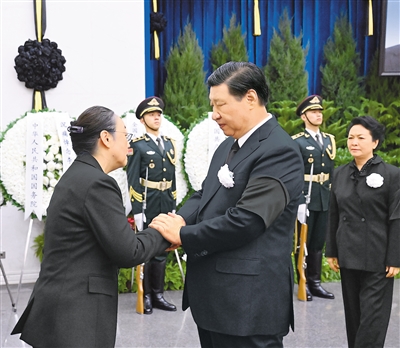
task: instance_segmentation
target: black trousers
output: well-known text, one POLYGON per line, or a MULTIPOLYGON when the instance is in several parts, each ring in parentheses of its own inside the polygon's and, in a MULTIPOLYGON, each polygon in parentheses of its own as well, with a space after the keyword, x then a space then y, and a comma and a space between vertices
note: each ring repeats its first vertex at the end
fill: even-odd
POLYGON ((210 331, 197 327, 202 348, 283 348, 283 335, 264 335, 242 336, 237 336, 218 333, 210 331))
POLYGON ((347 338, 349 348, 365 348, 370 347, 376 348, 383 347, 389 322, 391 312, 393 293, 394 278, 386 278, 386 273, 382 272, 370 272, 341 268, 340 271, 341 275, 343 299, 344 304, 347 338))
POLYGON ((314 252, 321 251, 324 246, 326 238, 327 225, 328 219, 328 211, 314 211, 310 210, 307 219, 308 230, 307 247, 309 251, 314 252))

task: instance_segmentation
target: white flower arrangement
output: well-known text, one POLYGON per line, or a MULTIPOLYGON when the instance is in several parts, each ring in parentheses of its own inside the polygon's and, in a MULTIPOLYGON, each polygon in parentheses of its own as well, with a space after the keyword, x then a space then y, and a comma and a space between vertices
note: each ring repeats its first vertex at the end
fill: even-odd
MULTIPOLYGON (((185 178, 182 162, 182 157, 184 145, 184 135, 180 130, 167 116, 163 115, 163 119, 161 123, 160 133, 169 137, 175 140, 176 150, 176 180, 177 198, 176 203, 178 204, 182 202, 186 195, 188 191, 188 185, 185 178)), ((129 132, 134 134, 134 137, 139 137, 145 133, 145 128, 136 117, 135 113, 132 110, 123 114, 122 117, 129 132)))
MULTIPOLYGON (((25 115, 11 123, 1 137, 1 157, 3 162, 1 167, 0 184, 6 201, 10 201, 16 206, 24 209, 25 204, 26 148, 26 140, 27 124, 25 115)), ((60 141, 58 135, 56 123, 54 119, 58 112, 41 112, 36 115, 43 119, 43 147, 44 151, 43 156, 44 165, 43 176, 43 187, 42 196, 43 215, 45 216, 54 188, 61 176, 63 168, 60 141)))
POLYGON ((233 172, 229 170, 228 164, 226 164, 220 168, 217 175, 221 184, 225 187, 228 188, 230 188, 234 186, 234 174, 233 172))
POLYGON ((52 135, 46 133, 43 138, 43 146, 44 150, 43 159, 45 165, 43 173, 43 190, 53 192, 54 188, 61 176, 63 171, 63 167, 61 150, 60 141, 57 133, 52 135))
POLYGON ((366 177, 366 182, 368 186, 374 188, 378 188, 382 186, 384 182, 384 178, 379 174, 377 173, 373 173, 366 177))
POLYGON ((209 149, 208 146, 209 140, 208 136, 209 128, 208 119, 205 119, 194 126, 188 135, 186 145, 186 150, 184 158, 185 169, 190 183, 195 191, 200 190, 203 182, 207 174, 209 165, 208 160, 208 153, 209 149))
POLYGON ((207 174, 210 162, 215 150, 222 141, 226 138, 222 131, 219 129, 217 124, 211 119, 209 114, 209 117, 199 121, 188 133, 186 144, 186 149, 184 157, 185 170, 188 176, 189 181, 192 187, 195 191, 200 190, 203 182, 207 174))

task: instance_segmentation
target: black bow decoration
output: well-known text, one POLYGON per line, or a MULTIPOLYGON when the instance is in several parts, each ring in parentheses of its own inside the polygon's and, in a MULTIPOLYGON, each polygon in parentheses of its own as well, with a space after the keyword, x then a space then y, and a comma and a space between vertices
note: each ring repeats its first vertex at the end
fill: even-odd
POLYGON ((157 12, 153 12, 151 13, 150 14, 150 33, 152 33, 155 31, 159 33, 163 31, 166 28, 167 24, 167 20, 164 15, 163 13, 157 12))
POLYGON ((63 79, 62 74, 66 69, 65 68, 66 59, 62 55, 62 51, 58 48, 58 44, 47 39, 43 39, 43 41, 31 40, 26 41, 24 45, 18 48, 19 55, 15 59, 15 68, 18 80, 25 82, 25 86, 40 91, 45 91, 56 87, 59 81, 63 79))

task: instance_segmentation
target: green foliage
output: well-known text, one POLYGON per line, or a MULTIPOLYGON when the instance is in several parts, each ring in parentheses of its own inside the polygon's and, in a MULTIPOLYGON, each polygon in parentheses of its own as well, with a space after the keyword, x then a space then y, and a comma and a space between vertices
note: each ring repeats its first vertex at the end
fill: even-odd
MULTIPOLYGON (((175 252, 169 252, 167 256, 166 264, 166 268, 164 290, 179 290, 183 289, 184 283, 183 285, 182 276, 175 256, 175 252)), ((136 267, 133 276, 134 278, 132 283, 132 268, 123 268, 119 270, 118 281, 118 289, 119 293, 133 292, 137 292, 137 286, 135 272, 136 274, 136 267)), ((185 275, 186 269, 186 262, 181 260, 182 267, 185 275)), ((178 252, 180 257, 184 254, 183 250, 179 247, 178 252)))
MULTIPOLYGON (((321 278, 321 282, 329 282, 340 281, 340 272, 335 272, 331 270, 327 261, 324 254, 323 255, 322 259, 321 278)), ((297 266, 295 263, 294 255, 292 253, 292 263, 294 271, 294 280, 296 284, 298 284, 297 271, 296 273, 297 266)))
POLYGON ((35 252, 35 255, 39 260, 41 263, 43 259, 44 241, 44 233, 42 233, 34 238, 33 244, 32 248, 33 248, 35 252))
POLYGON ((278 101, 270 103, 268 107, 268 111, 276 117, 279 123, 286 132, 290 135, 294 135, 304 130, 304 124, 300 117, 296 116, 296 111, 297 103, 289 100, 281 100, 283 101, 278 101))
POLYGON ((271 101, 290 100, 299 101, 305 98, 308 93, 308 74, 305 68, 306 62, 306 58, 308 51, 308 45, 303 51, 302 44, 302 33, 297 37, 294 36, 291 28, 293 19, 289 19, 286 7, 280 19, 279 26, 279 34, 275 29, 272 37, 267 65, 263 68, 268 81, 274 85, 271 89, 271 101))
POLYGON ((370 69, 366 78, 365 84, 366 92, 366 97, 369 99, 375 100, 387 106, 396 101, 400 101, 400 76, 379 76, 379 50, 377 50, 371 62, 370 69))
POLYGON ((322 259, 321 276, 321 282, 327 282, 340 281, 341 277, 340 276, 340 272, 336 272, 331 269, 325 257, 325 255, 324 254, 322 259))
POLYGON ((137 290, 137 286, 135 281, 132 285, 132 268, 121 268, 120 270, 119 268, 118 281, 118 292, 121 293, 132 292, 136 292, 137 290))
MULTIPOLYGON (((180 271, 179 266, 176 259, 175 252, 169 252, 167 257, 166 272, 164 290, 179 290, 183 289, 184 284, 182 279, 182 275, 180 271)), ((181 263, 184 274, 186 274, 186 263, 180 258, 184 254, 183 249, 179 248, 177 249, 181 262, 181 263)))
POLYGON ((204 62, 204 56, 200 47, 198 41, 190 23, 184 27, 184 33, 179 35, 177 43, 171 47, 169 55, 165 63, 167 74, 167 78, 164 87, 164 94, 163 99, 165 103, 165 114, 169 115, 174 121, 181 125, 182 129, 187 129, 190 124, 202 114, 209 110, 208 91, 205 81, 204 62))
POLYGON ((216 45, 213 44, 211 51, 211 57, 210 61, 214 71, 220 66, 227 62, 232 61, 248 61, 248 56, 247 49, 245 44, 245 40, 246 34, 242 35, 241 30, 241 24, 236 25, 236 16, 237 15, 233 14, 230 20, 230 25, 228 30, 225 26, 223 32, 223 39, 216 45))
POLYGON ((367 115, 374 117, 376 119, 386 127, 385 135, 385 139, 379 152, 377 152, 384 160, 393 165, 400 166, 400 100, 394 101, 386 107, 383 104, 376 101, 363 98, 360 98, 361 104, 359 108, 353 107, 349 107, 346 111, 347 119, 350 121, 352 117, 367 115))
MULTIPOLYGON (((347 145, 336 149, 337 150, 335 160, 335 167, 337 167, 348 163, 352 161, 353 159, 353 158, 347 148, 347 145)), ((347 139, 345 139, 345 140, 347 144, 347 139)))
MULTIPOLYGON (((360 55, 356 50, 356 42, 353 37, 353 33, 351 25, 348 20, 347 15, 342 15, 336 21, 334 28, 333 37, 330 37, 324 47, 324 57, 325 65, 320 68, 322 75, 322 95, 325 99, 333 101, 338 105, 344 108, 354 105, 355 107, 360 106, 359 97, 364 95, 364 91, 362 87, 363 78, 359 76, 361 64, 360 55)), ((342 117, 341 113, 336 114, 337 119, 342 117)))

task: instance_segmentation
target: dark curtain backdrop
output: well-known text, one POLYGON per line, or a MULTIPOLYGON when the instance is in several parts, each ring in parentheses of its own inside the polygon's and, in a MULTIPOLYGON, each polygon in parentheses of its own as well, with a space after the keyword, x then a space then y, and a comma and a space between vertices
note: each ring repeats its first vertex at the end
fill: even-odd
MULTIPOLYGON (((293 19, 292 28, 296 36, 303 32, 303 47, 309 46, 306 68, 309 74, 309 94, 321 93, 321 78, 320 67, 323 63, 323 48, 328 38, 332 35, 336 19, 343 13, 347 14, 353 29, 353 33, 357 43, 357 49, 361 56, 362 66, 361 74, 366 75, 370 63, 379 43, 381 15, 381 0, 372 0, 373 8, 373 36, 367 36, 368 0, 259 0, 259 5, 261 28, 261 36, 253 36, 254 21, 253 17, 254 5, 254 0, 157 0, 158 6, 158 11, 163 13, 168 21, 166 29, 159 34, 160 50, 160 60, 152 60, 153 36, 150 32, 150 14, 153 10, 152 5, 152 0, 145 0, 146 78, 146 96, 155 95, 162 96, 166 75, 164 63, 172 46, 177 42, 177 38, 189 21, 192 25, 205 59, 204 69, 207 77, 211 74, 210 53, 213 44, 218 43, 222 38, 224 26, 228 28, 232 13, 236 14, 237 21, 242 27, 242 32, 246 34, 246 43, 249 55, 249 61, 254 63, 261 67, 265 66, 268 60, 269 48, 274 28, 278 29, 278 24, 284 8, 288 9, 289 17, 293 19)), ((270 85, 273 89, 273 80, 270 85)))

